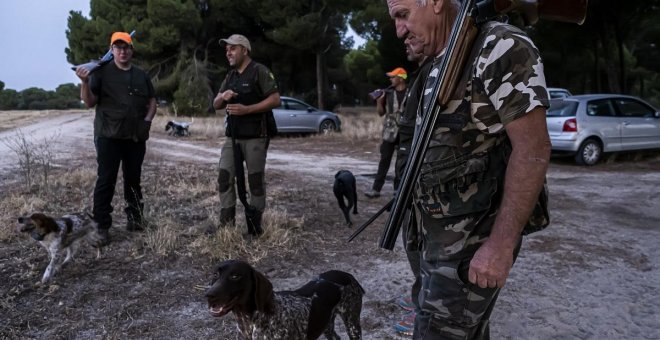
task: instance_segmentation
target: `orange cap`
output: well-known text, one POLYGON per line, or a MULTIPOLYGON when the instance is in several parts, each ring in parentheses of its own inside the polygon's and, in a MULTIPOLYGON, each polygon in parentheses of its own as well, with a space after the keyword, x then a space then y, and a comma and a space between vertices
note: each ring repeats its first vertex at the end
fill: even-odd
POLYGON ((405 69, 400 67, 398 67, 393 70, 385 74, 389 77, 396 77, 396 76, 400 77, 404 79, 407 79, 407 73, 405 69))
POLYGON ((388 77, 400 77, 404 79, 407 79, 408 77, 408 72, 402 67, 398 67, 389 72, 385 73, 388 77))
POLYGON ((130 45, 132 45, 132 40, 131 35, 125 32, 114 32, 111 37, 111 45, 115 43, 116 41, 120 40, 130 45))

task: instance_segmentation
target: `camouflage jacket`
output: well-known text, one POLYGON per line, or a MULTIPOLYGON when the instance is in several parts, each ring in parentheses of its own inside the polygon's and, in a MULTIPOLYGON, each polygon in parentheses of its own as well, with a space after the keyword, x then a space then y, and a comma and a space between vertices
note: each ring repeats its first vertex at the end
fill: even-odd
MULTIPOLYGON (((501 155, 499 146, 509 142, 504 127, 508 123, 527 114, 537 106, 549 106, 542 63, 537 49, 524 32, 512 26, 494 22, 483 24, 472 52, 472 62, 468 64, 447 108, 434 107, 433 112, 439 116, 423 163, 415 192, 417 205, 428 220, 443 219, 461 220, 465 216, 475 215, 484 216, 494 216, 500 203, 505 164, 494 166, 494 159, 501 155)), ((464 230, 460 223, 443 226, 456 232, 454 251, 459 251, 467 237, 490 234, 491 225, 471 225, 479 230, 464 230)), ((419 126, 423 112, 427 112, 433 84, 438 75, 442 56, 438 56, 434 62, 427 79, 417 120, 419 126)), ((446 245, 452 248, 453 241, 446 241, 446 245)))

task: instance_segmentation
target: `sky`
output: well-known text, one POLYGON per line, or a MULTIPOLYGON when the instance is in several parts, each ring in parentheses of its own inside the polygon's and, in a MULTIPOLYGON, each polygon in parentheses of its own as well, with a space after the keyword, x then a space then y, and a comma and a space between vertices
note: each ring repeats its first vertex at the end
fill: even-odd
MULTIPOLYGON (((0 0, 0 47, 2 51, 0 59, 0 81, 5 82, 5 88, 12 89, 19 91, 31 87, 37 87, 47 90, 54 90, 58 86, 65 83, 72 83, 76 84, 80 82, 66 59, 65 48, 69 45, 66 38, 67 20, 70 10, 81 11, 84 16, 89 16, 89 0, 0 0)), ((106 51, 98 51, 100 56, 106 51)))
MULTIPOLYGON (((37 87, 46 90, 54 90, 60 85, 66 83, 78 84, 80 82, 66 59, 65 48, 69 45, 66 38, 67 20, 70 10, 81 11, 84 16, 89 17, 89 10, 90 0, 0 0, 0 47, 2 51, 0 59, 0 81, 5 82, 5 88, 20 91, 32 87, 37 87)), ((364 40, 358 36, 349 27, 349 34, 353 35, 357 46, 364 44, 364 40)), ((107 51, 99 51, 99 58, 107 51)))

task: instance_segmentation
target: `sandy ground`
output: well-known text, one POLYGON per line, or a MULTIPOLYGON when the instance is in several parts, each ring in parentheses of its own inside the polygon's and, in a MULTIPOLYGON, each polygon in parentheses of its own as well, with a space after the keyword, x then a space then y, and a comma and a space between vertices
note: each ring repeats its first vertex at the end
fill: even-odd
MULTIPOLYGON (((563 159, 553 160, 548 176, 552 224, 548 229, 525 238, 522 250, 492 317, 492 339, 660 339, 660 271, 658 267, 660 232, 660 157, 656 155, 637 160, 614 160, 589 168, 575 166, 563 159)), ((72 270, 84 270, 84 265, 94 264, 96 269, 84 279, 66 281, 68 275, 63 272, 56 291, 31 288, 18 271, 27 269, 12 264, 10 259, 30 255, 36 274, 45 267, 44 253, 28 241, 3 245, 0 254, 0 275, 13 278, 8 283, 22 287, 18 293, 10 286, 0 290, 4 297, 12 296, 12 308, 1 313, 9 318, 0 322, 0 337, 55 338, 205 338, 236 339, 230 316, 217 321, 208 315, 201 292, 190 287, 203 283, 209 268, 193 259, 182 257, 160 262, 147 258, 133 259, 118 248, 101 264, 88 256, 72 270), (61 328, 58 307, 63 309, 77 321, 67 321, 67 329, 61 328), (41 310, 52 305, 55 311, 36 313, 36 319, 29 317, 32 310, 41 310)), ((291 186, 318 193, 320 202, 296 202, 305 213, 313 216, 306 228, 325 240, 322 246, 311 244, 295 256, 264 262, 258 268, 270 278, 277 290, 296 288, 326 269, 340 269, 353 273, 366 290, 362 318, 365 339, 399 339, 391 327, 404 313, 392 301, 408 290, 412 280, 405 255, 399 246, 391 253, 376 246, 385 217, 380 218, 352 244, 344 241, 349 232, 343 224, 330 190, 335 171, 348 168, 358 176, 361 213, 354 218, 357 225, 366 220, 385 203, 391 194, 391 183, 386 184, 384 197, 369 201, 361 194, 370 187, 378 156, 375 143, 353 147, 350 143, 336 144, 323 152, 303 139, 275 138, 269 151, 267 170, 270 186, 291 186), (347 156, 348 148, 357 149, 347 156)), ((29 136, 57 136, 58 165, 72 157, 93 157, 90 113, 78 112, 45 119, 20 127, 29 136)), ((220 141, 204 142, 172 138, 160 133, 149 139, 148 151, 151 156, 158 155, 172 164, 190 163, 213 169, 218 160, 220 141)), ((4 143, 0 143, 0 179, 15 179, 15 158, 4 143)), ((0 132, 0 140, 14 136, 16 129, 0 132)))

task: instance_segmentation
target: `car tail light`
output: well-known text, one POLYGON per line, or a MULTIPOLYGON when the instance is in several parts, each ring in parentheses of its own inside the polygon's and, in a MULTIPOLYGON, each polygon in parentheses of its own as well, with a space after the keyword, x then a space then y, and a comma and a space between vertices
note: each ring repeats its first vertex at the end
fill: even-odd
POLYGON ((577 122, 575 118, 572 118, 565 121, 562 130, 562 132, 577 132, 577 122))

